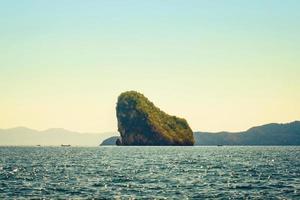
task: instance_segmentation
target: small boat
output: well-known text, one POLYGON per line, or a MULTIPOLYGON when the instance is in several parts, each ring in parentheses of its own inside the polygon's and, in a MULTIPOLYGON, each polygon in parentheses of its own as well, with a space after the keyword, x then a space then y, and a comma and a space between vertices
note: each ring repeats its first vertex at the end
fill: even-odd
POLYGON ((40 147, 42 146, 38 144, 38 145, 35 146, 40 147))
POLYGON ((217 146, 219 147, 224 145, 218 144, 217 146))
POLYGON ((70 147, 72 145, 68 144, 61 144, 61 147, 70 147))

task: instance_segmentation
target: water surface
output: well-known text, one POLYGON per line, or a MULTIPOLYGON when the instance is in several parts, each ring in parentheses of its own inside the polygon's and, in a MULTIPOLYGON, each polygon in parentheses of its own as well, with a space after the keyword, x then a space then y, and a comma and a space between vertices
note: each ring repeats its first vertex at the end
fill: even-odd
POLYGON ((291 199, 300 199, 300 147, 232 147, 225 146, 221 147, 97 147, 93 148, 83 147, 0 147, 0 199, 7 198, 99 198, 107 199, 116 198, 126 199, 131 198, 139 199, 144 198, 153 198, 162 199, 166 198, 189 199, 209 198, 232 199, 260 199, 265 198, 280 199, 284 198, 291 199))

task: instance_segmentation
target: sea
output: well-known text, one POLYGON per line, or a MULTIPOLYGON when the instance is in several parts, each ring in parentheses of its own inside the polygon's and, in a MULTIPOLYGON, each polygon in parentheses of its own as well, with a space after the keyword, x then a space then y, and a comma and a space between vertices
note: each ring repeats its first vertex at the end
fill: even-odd
POLYGON ((209 146, 179 147, 149 147, 101 146, 99 147, 0 147, 0 199, 300 199, 300 147, 292 146, 209 146))

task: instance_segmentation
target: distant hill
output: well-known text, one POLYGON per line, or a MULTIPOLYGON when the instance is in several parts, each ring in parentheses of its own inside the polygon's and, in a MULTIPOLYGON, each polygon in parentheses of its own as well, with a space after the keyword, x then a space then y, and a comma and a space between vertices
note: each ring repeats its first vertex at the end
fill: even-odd
POLYGON ((112 145, 116 145, 116 140, 120 138, 120 136, 114 136, 110 137, 104 140, 100 145, 101 146, 112 145))
MULTIPOLYGON (((283 124, 273 123, 255 127, 248 129, 247 131, 234 133, 230 132, 220 132, 216 133, 204 132, 194 132, 195 144, 199 146, 214 145, 300 145, 300 121, 294 121, 294 122, 283 124)), ((116 140, 119 137, 116 136, 108 138, 100 145, 114 145, 116 140)))
POLYGON ((31 129, 24 127, 15 127, 17 128, 5 129, 0 129, 0 146, 16 146, 20 145, 29 146, 34 146, 38 145, 45 146, 58 146, 62 144, 69 144, 73 146, 98 146, 100 141, 110 136, 115 134, 111 133, 81 133, 67 130, 63 129, 50 129, 43 131, 39 131, 31 129))
POLYGON ((296 121, 289 123, 285 124, 281 124, 273 123, 255 127, 248 129, 247 131, 235 133, 225 132, 214 133, 204 132, 195 132, 194 135, 196 141, 196 145, 300 145, 300 121, 296 121))

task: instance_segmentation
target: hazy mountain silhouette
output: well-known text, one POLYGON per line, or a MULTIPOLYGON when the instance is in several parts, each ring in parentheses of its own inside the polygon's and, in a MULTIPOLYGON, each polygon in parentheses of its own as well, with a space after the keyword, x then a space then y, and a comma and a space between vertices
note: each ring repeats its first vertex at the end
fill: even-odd
POLYGON ((204 132, 195 132, 194 135, 197 145, 300 145, 300 121, 297 121, 285 124, 281 124, 273 123, 255 127, 248 129, 247 131, 235 133, 225 132, 214 133, 204 132))
POLYGON ((23 145, 28 146, 26 145, 33 146, 37 145, 48 146, 57 146, 63 144, 69 144, 73 146, 98 146, 100 141, 108 137, 114 133, 81 133, 58 128, 48 129, 43 131, 39 131, 31 129, 24 127, 15 127, 17 128, 5 129, 0 129, 0 146, 15 145, 23 145))
POLYGON ((110 137, 102 141, 103 142, 99 145, 101 146, 112 145, 116 145, 116 140, 120 138, 120 136, 113 136, 111 137, 110 137))
MULTIPOLYGON (((255 127, 248 129, 247 131, 234 133, 230 132, 220 132, 216 133, 204 132, 194 132, 195 145, 199 145, 203 146, 208 145, 300 145, 300 121, 294 121, 294 122, 283 124, 273 123, 255 127)), ((115 145, 115 142, 118 136, 114 136, 107 139, 103 141, 101 145, 115 145)))
MULTIPOLYGON (((204 132, 194 132, 195 145, 300 145, 300 121, 296 121, 291 123, 281 124, 273 123, 255 127, 248 129, 247 131, 234 133, 228 132, 220 132, 216 133, 204 132)), ((37 145, 48 146, 58 146, 62 144, 70 144, 73 146, 98 146, 99 142, 103 141, 100 145, 115 145, 115 141, 119 136, 109 137, 112 135, 118 135, 115 133, 82 133, 60 129, 48 129, 43 131, 39 131, 23 127, 15 127, 17 128, 5 129, 0 129, 0 146, 15 145, 26 145, 33 146, 37 145)))

